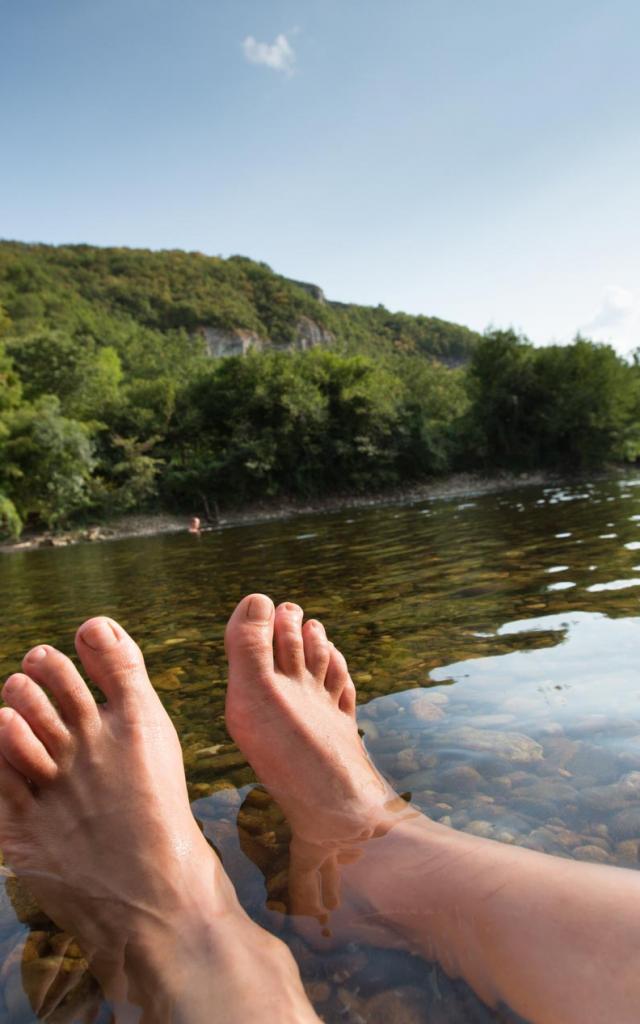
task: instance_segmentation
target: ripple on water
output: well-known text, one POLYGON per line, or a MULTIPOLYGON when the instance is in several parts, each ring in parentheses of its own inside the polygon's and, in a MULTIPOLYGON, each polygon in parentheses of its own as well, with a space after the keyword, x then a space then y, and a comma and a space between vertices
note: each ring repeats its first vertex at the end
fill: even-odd
POLYGON ((589 592, 595 593, 597 592, 621 590, 640 585, 640 578, 632 578, 628 579, 615 580, 605 583, 593 584, 586 588, 589 592))

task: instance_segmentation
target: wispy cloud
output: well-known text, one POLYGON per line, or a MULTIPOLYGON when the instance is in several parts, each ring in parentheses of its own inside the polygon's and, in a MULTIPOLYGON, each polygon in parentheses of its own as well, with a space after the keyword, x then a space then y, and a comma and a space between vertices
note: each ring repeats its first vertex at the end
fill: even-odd
POLYGON ((604 329, 618 326, 632 315, 635 305, 635 301, 633 293, 627 289, 613 285, 606 288, 599 310, 587 326, 590 329, 604 329))
POLYGON ((287 38, 284 34, 279 34, 272 44, 257 41, 253 36, 248 36, 243 40, 242 47, 246 60, 251 63, 260 64, 290 76, 294 71, 296 55, 287 38))
POLYGON ((640 304, 638 295, 623 287, 616 285, 610 285, 605 290, 599 307, 590 321, 580 327, 580 333, 584 336, 613 343, 620 351, 627 351, 640 343, 638 328, 640 324, 640 304))

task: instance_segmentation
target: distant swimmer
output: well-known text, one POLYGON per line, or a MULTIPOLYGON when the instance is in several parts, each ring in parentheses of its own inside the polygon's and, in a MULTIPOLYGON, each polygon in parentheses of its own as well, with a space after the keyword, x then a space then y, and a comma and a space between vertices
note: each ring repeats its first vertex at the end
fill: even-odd
POLYGON ((193 515, 188 529, 191 534, 201 534, 201 521, 199 517, 193 515))

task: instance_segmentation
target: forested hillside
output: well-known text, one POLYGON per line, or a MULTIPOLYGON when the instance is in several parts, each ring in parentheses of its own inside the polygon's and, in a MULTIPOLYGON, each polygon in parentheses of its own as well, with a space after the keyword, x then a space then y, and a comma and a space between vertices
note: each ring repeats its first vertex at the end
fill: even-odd
POLYGON ((56 247, 0 241, 0 299, 15 325, 28 329, 36 324, 78 335, 89 334, 103 344, 113 332, 117 337, 127 323, 164 333, 181 329, 192 334, 204 326, 247 331, 275 347, 295 346, 296 325, 305 317, 333 336, 335 348, 373 352, 388 350, 414 351, 453 361, 468 359, 478 335, 464 327, 430 317, 391 313, 381 306, 374 308, 325 302, 321 289, 276 275, 267 265, 238 256, 226 260, 193 252, 95 248, 85 245, 56 247))
POLYGON ((31 245, 0 242, 0 533, 17 536, 25 525, 55 527, 86 517, 105 517, 125 511, 162 507, 201 511, 279 495, 304 496, 372 490, 456 469, 584 467, 636 456, 639 447, 639 383, 637 366, 624 363, 611 348, 580 339, 570 346, 537 349, 510 331, 496 331, 482 337, 460 326, 432 318, 327 302, 318 288, 281 277, 264 265, 239 256, 225 260, 194 253, 31 245), (211 339, 240 345, 249 354, 212 359, 211 339))

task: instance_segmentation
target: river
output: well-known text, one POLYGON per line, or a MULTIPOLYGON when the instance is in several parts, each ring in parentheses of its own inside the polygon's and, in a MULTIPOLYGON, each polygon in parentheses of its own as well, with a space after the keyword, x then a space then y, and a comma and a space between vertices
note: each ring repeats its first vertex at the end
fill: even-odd
MULTIPOLYGON (((255 794, 253 773, 226 735, 224 724, 225 665, 222 640, 225 621, 240 596, 255 589, 302 604, 306 614, 322 619, 330 637, 346 654, 359 695, 359 721, 372 757, 397 788, 428 813, 452 827, 569 857, 637 867, 640 841, 640 477, 541 488, 530 487, 499 494, 311 516, 192 535, 170 535, 14 553, 0 561, 0 670, 4 676, 17 669, 23 653, 36 642, 49 642, 72 654, 74 629, 88 616, 102 612, 119 620, 142 645, 152 679, 180 733, 194 811, 238 887, 242 901, 255 918, 289 941, 319 1013, 327 1022, 394 1020, 395 1007, 422 992, 423 1007, 396 1020, 465 1022, 515 1019, 482 1007, 465 986, 407 954, 348 945, 320 958, 296 935, 286 914, 286 826, 275 808, 255 794)), ((71 1022, 99 999, 74 947, 62 956, 58 932, 9 881, 0 909, 0 1021, 23 1024, 40 1019, 71 1022), (57 979, 43 989, 44 963, 57 979)), ((99 1021, 111 1019, 103 1006, 99 1021)))

